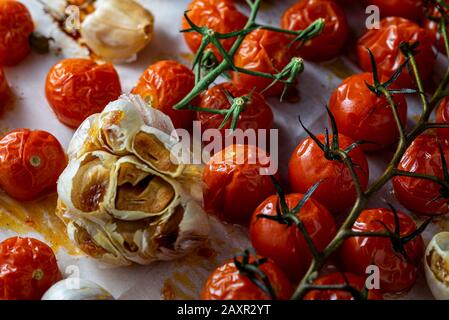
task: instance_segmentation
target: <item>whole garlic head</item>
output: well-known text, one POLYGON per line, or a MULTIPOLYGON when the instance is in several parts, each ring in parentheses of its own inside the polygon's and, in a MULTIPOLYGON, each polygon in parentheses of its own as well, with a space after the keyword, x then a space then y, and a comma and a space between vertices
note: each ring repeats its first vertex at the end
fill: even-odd
POLYGON ((449 232, 442 232, 435 235, 427 247, 425 257, 425 273, 427 282, 432 293, 437 300, 449 300, 449 232))
POLYGON ((80 32, 82 40, 95 54, 107 60, 130 60, 135 58, 136 54, 151 42, 153 35, 154 16, 147 10, 134 0, 98 0, 95 5, 95 11, 87 16, 82 23, 80 32))

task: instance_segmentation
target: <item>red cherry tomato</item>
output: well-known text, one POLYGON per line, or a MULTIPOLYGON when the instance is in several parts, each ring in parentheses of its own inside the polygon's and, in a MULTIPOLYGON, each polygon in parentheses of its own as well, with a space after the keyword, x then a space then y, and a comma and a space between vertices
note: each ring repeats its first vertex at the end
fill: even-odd
POLYGON ((413 20, 421 20, 424 16, 424 0, 366 0, 367 5, 374 5, 379 7, 381 16, 384 17, 392 17, 390 16, 401 17, 413 20))
MULTIPOLYGON (((216 32, 223 33, 228 33, 241 30, 244 28, 247 21, 247 17, 238 11, 232 0, 194 0, 189 5, 187 9, 187 14, 190 20, 199 27, 207 27, 216 32)), ((187 32, 183 34, 185 40, 192 52, 196 53, 200 47, 202 40, 202 35, 196 32, 187 32)), ((221 40, 221 43, 226 51, 230 50, 235 41, 235 37, 221 40)), ((210 45, 206 48, 212 49, 216 57, 220 60, 222 60, 221 55, 214 45, 210 45)), ((190 29, 190 26, 184 16, 182 24, 183 29, 190 29)))
MULTIPOLYGON (((256 285, 246 276, 239 272, 233 261, 230 261, 225 264, 215 269, 208 279, 203 290, 201 300, 271 300, 270 295, 256 285)), ((293 290, 287 278, 282 272, 272 261, 269 260, 260 266, 260 270, 267 276, 278 300, 286 300, 290 298, 293 290)))
POLYGON ((297 50, 298 55, 308 60, 317 61, 324 61, 333 58, 339 54, 344 46, 348 37, 349 30, 345 14, 338 4, 331 0, 301 0, 286 10, 281 21, 281 27, 290 30, 304 30, 317 19, 322 18, 325 20, 325 27, 322 34, 306 43, 305 45, 297 50))
MULTIPOLYGON (((436 55, 432 48, 433 42, 431 34, 417 24, 406 19, 394 17, 384 18, 380 23, 380 29, 372 29, 368 31, 359 39, 357 48, 358 60, 359 64, 363 70, 372 72, 370 57, 367 49, 371 50, 375 58, 380 76, 390 78, 406 59, 399 48, 400 42, 420 43, 416 57, 416 61, 422 78, 425 79, 431 75, 436 59, 436 55)), ((395 83, 400 87, 410 87, 414 81, 405 68, 395 83)))
MULTIPOLYGON (((344 80, 333 93, 329 102, 329 107, 335 118, 339 131, 355 140, 363 140, 375 143, 362 145, 363 150, 377 150, 390 145, 397 141, 399 137, 399 131, 395 122, 392 110, 387 100, 384 96, 378 97, 370 91, 366 84, 373 84, 373 77, 372 73, 364 73, 351 76, 344 80)), ((403 124, 406 124, 407 118, 407 104, 403 95, 398 94, 393 97, 396 104, 399 116, 403 124)), ((387 81, 387 79, 382 79, 382 81, 387 81)))
POLYGON ((11 96, 11 92, 3 69, 0 66, 0 115, 4 108, 10 100, 11 96))
MULTIPOLYGON (((446 50, 443 36, 441 35, 438 22, 428 18, 423 22, 423 27, 429 31, 433 37, 434 40, 436 45, 440 52, 445 53, 446 53, 446 50)), ((441 14, 437 8, 429 8, 429 12, 428 15, 436 18, 441 17, 441 14)), ((447 26, 446 25, 446 30, 449 35, 449 27, 447 26)), ((449 1, 445 0, 446 4, 449 4, 449 1)))
MULTIPOLYGON (((393 178, 393 184, 395 195, 399 202, 406 207, 417 214, 432 215, 444 214, 448 212, 448 200, 440 195, 441 185, 428 180, 402 176, 393 178)), ((441 157, 438 145, 438 141, 435 136, 427 135, 421 135, 412 143, 405 153, 397 169, 405 171, 433 176, 443 179, 443 174, 441 157)), ((446 161, 449 163, 449 147, 446 141, 440 141, 446 161)))
POLYGON ((63 123, 71 127, 76 128, 88 117, 93 114, 101 112, 108 103, 117 99, 121 93, 121 87, 118 75, 112 64, 98 64, 93 61, 86 59, 65 59, 52 67, 48 74, 46 81, 46 96, 49 103, 59 120, 63 123))
POLYGON ((0 185, 11 197, 21 200, 33 200, 44 192, 52 191, 55 189, 57 180, 67 164, 66 156, 62 147, 56 138, 52 135, 43 131, 32 131, 28 129, 19 129, 9 133, 0 140, 0 185))
MULTIPOLYGON (((390 239, 381 237, 353 237, 346 240, 342 246, 340 252, 340 257, 345 269, 350 272, 361 275, 366 275, 366 268, 370 265, 376 265, 379 269, 380 281, 380 290, 384 292, 401 292, 407 290, 413 286, 415 282, 418 269, 424 252, 423 241, 421 235, 404 245, 408 257, 407 259, 399 253, 394 250, 390 239)), ((395 230, 394 214, 390 209, 366 209, 360 215, 352 229, 354 232, 385 232, 385 227, 380 223, 382 222, 391 230, 395 230)), ((401 237, 407 236, 416 230, 416 224, 409 216, 399 211, 398 213, 401 237)))
POLYGON ((5 240, 0 243, 0 300, 40 300, 44 293, 55 283, 61 279, 61 274, 59 270, 55 256, 51 248, 44 243, 38 240, 30 238, 13 237, 5 240))
POLYGON ((195 77, 192 71, 185 66, 175 61, 159 61, 146 69, 140 78, 136 86, 131 92, 139 95, 153 107, 160 110, 169 116, 172 120, 175 128, 181 128, 190 129, 194 118, 194 112, 187 110, 174 110, 173 106, 184 98, 193 88, 195 84, 195 77))
MULTIPOLYGON (((341 161, 326 159, 323 152, 315 142, 310 137, 300 142, 290 159, 289 164, 288 173, 291 186, 293 191, 299 193, 305 193, 315 184, 321 180, 321 183, 314 193, 312 197, 321 203, 333 213, 339 213, 350 207, 356 201, 356 191, 354 183, 349 170, 341 161)), ((363 189, 367 186, 369 178, 369 173, 368 164, 365 155, 360 147, 355 147, 349 154, 355 166, 355 170, 363 189)), ((345 149, 355 141, 343 135, 339 135, 340 148, 345 149)), ((324 143, 324 135, 318 135, 317 138, 324 143)))
POLYGON ((4 65, 9 66, 15 65, 22 61, 30 52, 29 38, 34 30, 34 25, 30 14, 27 8, 21 2, 10 0, 2 0, 0 3, 0 66, 4 65))
MULTIPOLYGON (((259 217, 259 215, 267 215, 276 217, 279 200, 278 196, 274 195, 269 197, 255 210, 251 220, 250 231, 251 242, 257 253, 273 260, 285 273, 289 278, 295 281, 299 281, 305 274, 312 260, 312 256, 303 235, 298 227, 295 224, 289 225, 259 217)), ((334 237, 336 232, 335 221, 327 209, 315 200, 309 199, 297 214, 303 223, 308 232, 311 236, 316 248, 320 251, 324 249, 334 237)), ((293 209, 303 198, 303 194, 291 194, 286 196, 286 201, 289 209, 293 209)))
MULTIPOLYGON (((315 284, 320 285, 344 285, 347 283, 353 288, 361 292, 365 289, 365 280, 363 277, 349 273, 344 273, 344 277, 341 273, 333 273, 328 275, 321 277, 314 281, 315 284)), ((349 292, 345 291, 333 290, 313 290, 308 292, 304 298, 304 300, 355 300, 354 296, 349 292)), ((369 290, 368 295, 368 300, 382 300, 382 296, 375 290, 369 290)))
MULTIPOLYGON (((436 115, 435 119, 437 123, 449 123, 449 97, 445 97, 440 103, 437 108, 436 111, 436 115)), ((437 129, 437 133, 439 138, 449 141, 449 129, 437 129)))
POLYGON ((211 158, 204 171, 203 176, 204 185, 203 189, 204 207, 208 213, 216 215, 227 222, 247 224, 249 221, 253 212, 260 203, 270 195, 275 194, 275 188, 269 175, 264 175, 261 173, 270 174, 269 169, 271 160, 264 150, 258 148, 252 145, 232 145, 217 153, 211 158))
MULTIPOLYGON (((276 32, 259 29, 252 32, 246 36, 239 49, 234 57, 234 64, 238 67, 252 71, 272 74, 276 74, 282 70, 291 61, 292 55, 289 49, 290 38, 282 34, 276 32)), ((273 80, 257 76, 234 72, 232 79, 235 84, 243 86, 250 90, 255 89, 258 93, 267 88, 273 80)), ((284 88, 283 83, 278 83, 263 93, 266 96, 276 96, 281 94, 284 88)))

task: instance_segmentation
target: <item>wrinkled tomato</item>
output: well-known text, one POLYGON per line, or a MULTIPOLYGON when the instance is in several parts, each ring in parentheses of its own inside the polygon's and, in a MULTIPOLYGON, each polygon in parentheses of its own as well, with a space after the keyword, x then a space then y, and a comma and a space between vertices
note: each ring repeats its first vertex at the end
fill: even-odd
MULTIPOLYGON (((293 191, 299 193, 306 193, 312 186, 321 180, 321 183, 314 193, 312 197, 322 204, 333 213, 341 213, 352 205, 356 199, 356 191, 354 183, 349 170, 343 162, 336 160, 330 160, 326 159, 324 153, 312 138, 306 138, 297 146, 290 159, 288 170, 289 180, 293 191)), ((349 155, 355 165, 355 171, 364 190, 367 186, 369 177, 369 170, 367 160, 361 148, 358 146, 351 151, 349 155)), ((341 149, 345 149, 353 143, 353 140, 343 135, 339 135, 339 143, 341 149)), ((324 135, 318 135, 317 137, 323 144, 324 140, 324 135)))
MULTIPOLYGON (((448 123, 449 125, 449 97, 444 97, 446 98, 442 99, 435 112, 436 112, 435 119, 437 123, 448 123)), ((441 139, 449 141, 449 129, 444 128, 442 129, 437 129, 437 134, 441 139)))
MULTIPOLYGON (((373 73, 363 73, 351 76, 344 80, 333 93, 329 102, 329 107, 335 118, 339 131, 345 135, 355 140, 365 140, 373 143, 362 144, 363 150, 377 150, 390 145, 397 141, 399 137, 399 131, 396 124, 392 110, 385 96, 378 97, 368 89, 367 84, 373 85, 373 73)), ((407 120, 407 104, 404 95, 400 94, 396 94, 393 98, 395 102, 401 122, 405 125, 407 120)), ((384 82, 388 79, 381 79, 384 82)))
POLYGON ((46 83, 46 96, 49 103, 59 120, 63 123, 71 127, 76 128, 88 117, 93 114, 101 112, 108 103, 117 99, 121 93, 121 87, 119 77, 115 69, 112 64, 98 64, 92 60, 84 59, 65 59, 52 67, 47 76, 46 83))
MULTIPOLYGON (((391 239, 383 237, 352 237, 346 240, 342 246, 340 252, 340 257, 345 270, 360 275, 366 275, 366 268, 370 265, 376 265, 379 269, 380 283, 380 290, 384 292, 401 292, 407 290, 412 287, 415 282, 419 266, 424 253, 422 237, 420 235, 405 244, 405 250, 407 258, 394 250, 391 239)), ((389 209, 371 209, 363 211, 352 228, 354 232, 385 232, 385 225, 392 231, 396 229, 395 221, 393 212, 389 209)), ((401 212, 398 212, 401 238, 407 236, 416 231, 416 224, 409 216, 401 212)))
POLYGON ((304 44, 302 47, 298 47, 296 53, 305 59, 315 61, 324 61, 333 58, 339 54, 346 43, 349 34, 349 30, 345 14, 338 4, 331 0, 301 0, 286 10, 281 21, 281 27, 290 30, 304 30, 317 19, 322 18, 325 20, 325 27, 323 31, 320 35, 304 44))
POLYGON ((185 66, 175 61, 164 60, 157 62, 146 69, 140 78, 136 86, 131 92, 139 95, 153 107, 160 110, 169 116, 173 122, 175 128, 180 128, 191 129, 194 117, 194 112, 187 110, 174 110, 173 106, 184 98, 193 88, 195 84, 195 77, 192 71, 185 66))
POLYGON ((213 214, 226 221, 234 223, 248 224, 252 214, 259 204, 269 196, 275 193, 275 189, 269 174, 271 174, 270 170, 271 160, 264 150, 252 145, 231 145, 213 156, 207 164, 203 174, 203 181, 204 185, 203 189, 204 207, 208 213, 213 214))
MULTIPOLYGON (((366 71, 372 72, 371 60, 367 49, 371 50, 376 60, 379 76, 383 77, 390 78, 394 73, 405 62, 405 57, 400 50, 399 46, 403 42, 407 42, 411 44, 419 42, 419 47, 415 59, 422 79, 426 79, 431 75, 436 59, 436 55, 432 48, 433 40, 431 34, 417 24, 404 18, 392 17, 383 19, 380 23, 380 29, 372 29, 366 32, 358 41, 357 49, 358 61, 361 68, 366 71)), ((395 83, 400 87, 409 87, 414 83, 414 79, 405 68, 395 83)))
POLYGON ((30 238, 13 237, 5 240, 0 243, 0 300, 40 300, 43 295, 51 286, 62 278, 57 263, 56 258, 51 248, 44 243, 38 240, 30 238))
POLYGON ((0 114, 1 114, 4 108, 8 103, 10 101, 11 95, 11 91, 4 72, 2 68, 0 66, 0 114))
MULTIPOLYGON (((288 277, 294 281, 299 281, 305 274, 312 260, 312 256, 303 235, 298 227, 294 224, 288 225, 261 217, 259 215, 267 215, 275 218, 278 213, 279 196, 274 195, 269 197, 255 210, 251 220, 250 231, 251 242, 258 254, 272 259, 285 273, 288 277)), ((328 245, 335 235, 336 229, 334 220, 328 210, 314 199, 309 199, 296 215, 302 221, 316 248, 321 251, 328 245)), ((291 194, 286 196, 286 202, 290 210, 293 209, 304 197, 302 194, 291 194)))
MULTIPOLYGON (((393 179, 393 184, 395 195, 399 202, 406 207, 417 214, 432 215, 444 214, 448 212, 448 199, 441 195, 441 187, 438 183, 427 180, 410 177, 398 176, 393 179)), ((441 157, 438 145, 438 140, 435 136, 427 135, 420 135, 408 148, 398 166, 398 170, 438 177, 443 180, 443 173, 441 157)), ((449 146, 446 141, 440 141, 446 161, 449 162, 449 146)))
POLYGON ((59 176, 66 166, 67 162, 66 156, 62 147, 56 138, 52 135, 44 131, 32 131, 28 129, 19 129, 9 133, 0 140, 0 184, 1 188, 14 198, 21 200, 33 200, 44 192, 53 191, 56 187, 56 183, 59 176))
POLYGON ((30 52, 29 38, 34 30, 34 25, 30 14, 25 5, 17 1, 11 0, 2 0, 0 3, 0 66, 4 65, 9 66, 15 65, 22 61, 30 52))
POLYGON ((424 0, 366 0, 367 5, 375 5, 380 9, 380 13, 382 17, 402 17, 407 19, 416 20, 421 20, 424 16, 424 0))

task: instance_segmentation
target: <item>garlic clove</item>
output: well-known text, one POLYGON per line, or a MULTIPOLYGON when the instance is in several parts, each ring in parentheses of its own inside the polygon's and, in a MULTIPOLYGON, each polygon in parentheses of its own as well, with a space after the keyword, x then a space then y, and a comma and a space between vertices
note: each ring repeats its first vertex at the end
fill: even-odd
POLYGON ((442 232, 435 235, 427 247, 425 257, 425 273, 427 282, 432 293, 437 300, 449 300, 449 232, 442 232))

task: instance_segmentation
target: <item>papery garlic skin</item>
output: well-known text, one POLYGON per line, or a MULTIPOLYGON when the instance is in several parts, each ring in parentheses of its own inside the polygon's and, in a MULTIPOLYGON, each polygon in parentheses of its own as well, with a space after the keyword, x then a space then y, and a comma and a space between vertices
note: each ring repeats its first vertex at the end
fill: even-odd
POLYGON ((132 60, 138 52, 148 45, 151 41, 153 36, 154 18, 151 12, 133 0, 98 0, 95 4, 95 11, 91 14, 87 15, 85 19, 82 23, 80 32, 82 41, 85 44, 98 56, 107 60, 132 60))
POLYGON ((426 279, 429 287, 436 300, 449 300, 449 232, 442 232, 435 235, 427 247, 425 256, 424 264, 426 279))

